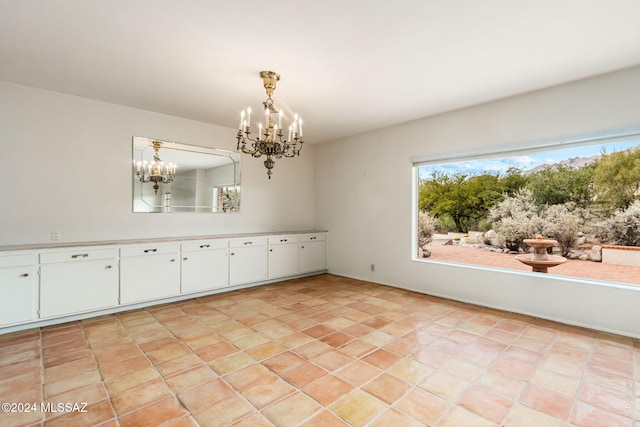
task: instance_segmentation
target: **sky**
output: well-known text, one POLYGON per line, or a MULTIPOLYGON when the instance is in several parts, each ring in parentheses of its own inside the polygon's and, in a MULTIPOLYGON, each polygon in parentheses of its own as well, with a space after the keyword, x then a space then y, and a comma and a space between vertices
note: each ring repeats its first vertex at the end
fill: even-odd
POLYGON ((601 154, 604 149, 608 153, 624 150, 630 147, 640 145, 640 139, 616 143, 600 144, 569 148, 551 150, 523 155, 522 154, 510 157, 470 160, 455 162, 421 166, 420 169, 420 178, 427 178, 435 171, 453 174, 457 172, 472 175, 488 173, 492 174, 505 172, 509 167, 516 167, 520 169, 524 172, 537 166, 545 164, 556 164, 565 159, 577 157, 589 157, 601 154))

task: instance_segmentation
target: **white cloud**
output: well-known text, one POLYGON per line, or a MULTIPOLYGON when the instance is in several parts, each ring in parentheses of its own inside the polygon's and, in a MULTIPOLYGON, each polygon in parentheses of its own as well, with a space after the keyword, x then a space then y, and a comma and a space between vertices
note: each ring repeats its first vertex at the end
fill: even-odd
POLYGON ((503 162, 508 164, 511 165, 530 165, 535 164, 537 163, 536 159, 533 158, 529 156, 516 156, 518 157, 514 157, 502 159, 503 162))

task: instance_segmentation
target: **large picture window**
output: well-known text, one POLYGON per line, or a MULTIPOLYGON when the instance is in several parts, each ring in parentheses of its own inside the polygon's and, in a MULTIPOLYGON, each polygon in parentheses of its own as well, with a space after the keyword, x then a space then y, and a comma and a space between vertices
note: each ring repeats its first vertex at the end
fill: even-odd
POLYGON ((457 155, 447 158, 421 159, 414 162, 416 212, 415 255, 416 259, 467 264, 496 268, 539 272, 602 281, 640 285, 640 133, 588 139, 577 142, 549 144, 511 151, 506 150, 465 156, 457 155), (546 244, 535 255, 533 246, 540 246, 541 239, 546 244), (537 264, 545 268, 535 269, 537 264))

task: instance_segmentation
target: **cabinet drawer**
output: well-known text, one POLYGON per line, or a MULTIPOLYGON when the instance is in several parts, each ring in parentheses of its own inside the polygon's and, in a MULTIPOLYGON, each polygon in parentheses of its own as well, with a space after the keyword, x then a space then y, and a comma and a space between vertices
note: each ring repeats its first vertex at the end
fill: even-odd
POLYGON ((62 262, 76 262, 90 260, 94 260, 114 258, 118 258, 118 252, 116 248, 105 249, 83 248, 77 248, 71 251, 42 253, 40 255, 40 264, 46 264, 62 262))
POLYGON ((229 240, 229 247, 232 248, 244 247, 253 246, 265 246, 267 243, 267 237, 248 237, 246 238, 241 238, 233 239, 229 240))
POLYGON ((319 233, 315 234, 301 235, 299 238, 301 242, 312 241, 324 241, 326 237, 326 233, 319 233))
POLYGON ((16 255, 0 256, 0 268, 11 267, 25 266, 35 264, 36 259, 34 254, 22 254, 20 255, 16 255))
POLYGON ((193 241, 182 243, 181 246, 183 252, 189 252, 205 250, 210 249, 226 249, 228 246, 228 240, 224 239, 216 239, 218 240, 213 240, 193 241))
POLYGON ((180 243, 172 244, 152 244, 130 246, 128 247, 122 247, 120 250, 120 257, 126 257, 141 256, 145 255, 164 254, 175 253, 180 252, 180 243))
POLYGON ((290 235, 282 235, 280 236, 272 236, 268 238, 268 244, 270 245, 277 244, 296 243, 300 240, 298 236, 290 235))

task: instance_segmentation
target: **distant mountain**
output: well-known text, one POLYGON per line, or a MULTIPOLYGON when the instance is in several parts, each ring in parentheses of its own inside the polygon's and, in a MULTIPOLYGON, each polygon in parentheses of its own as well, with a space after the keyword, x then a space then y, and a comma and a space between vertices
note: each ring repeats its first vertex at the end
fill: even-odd
POLYGON ((572 157, 553 164, 545 164, 537 166, 531 169, 524 172, 525 175, 530 175, 545 169, 550 168, 556 168, 560 165, 576 169, 580 168, 595 162, 601 158, 600 154, 592 156, 586 157, 572 157))
MULTIPOLYGON (((588 157, 572 157, 553 164, 546 164, 537 166, 529 170, 524 171, 524 175, 530 175, 545 169, 550 168, 557 168, 559 164, 576 169, 580 168, 593 163, 599 160, 602 156, 599 154, 588 157)), ((628 147, 625 151, 629 153, 640 149, 640 145, 628 147)))

